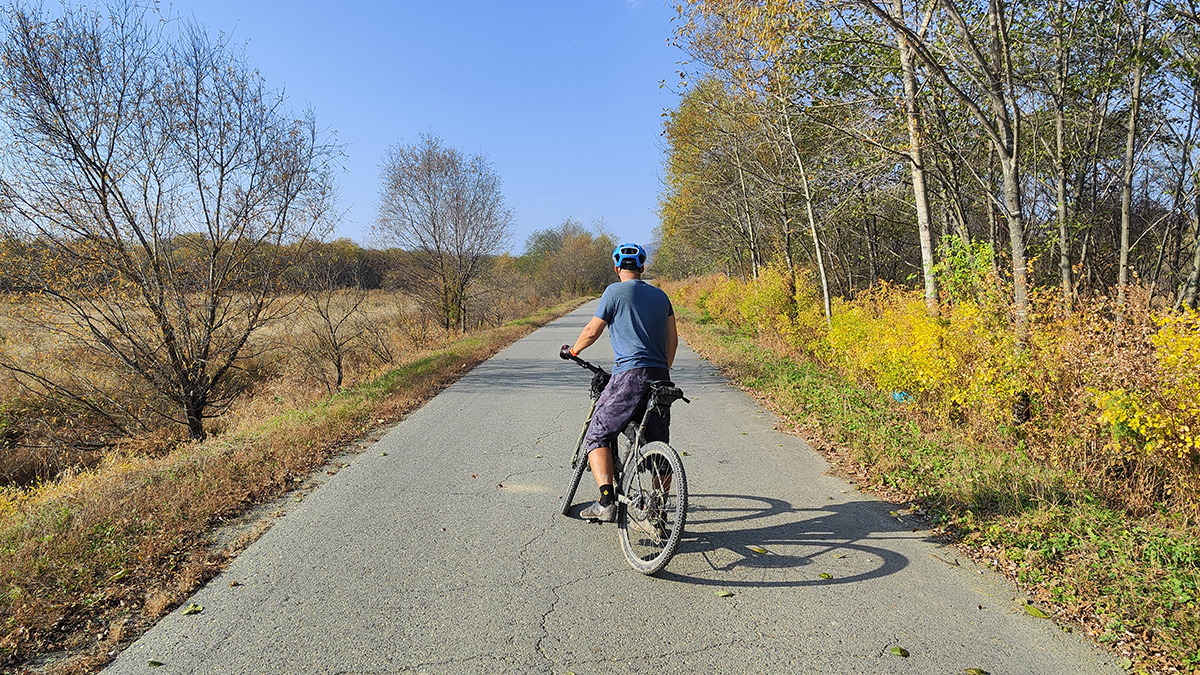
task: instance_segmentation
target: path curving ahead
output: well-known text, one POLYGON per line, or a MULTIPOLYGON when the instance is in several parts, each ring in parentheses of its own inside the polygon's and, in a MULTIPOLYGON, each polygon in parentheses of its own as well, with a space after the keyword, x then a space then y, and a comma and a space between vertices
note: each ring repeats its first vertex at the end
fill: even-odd
MULTIPOLYGON (((826 474, 827 463, 799 439, 773 431, 774 419, 683 345, 672 376, 694 402, 674 407, 673 445, 688 454, 684 459, 692 495, 688 526, 678 555, 658 578, 643 577, 625 565, 614 524, 591 524, 557 514, 573 445, 587 408, 588 372, 556 357, 559 345, 572 342, 596 306, 591 303, 502 351, 417 411, 295 508, 192 599, 204 612, 186 617, 178 609, 118 657, 105 673, 815 673, 961 673, 975 667, 996 675, 1123 673, 1106 655, 1080 637, 1020 612, 1013 586, 914 529, 919 523, 888 515, 891 507, 826 474), (907 659, 890 653, 892 646, 908 650, 907 659)), ((600 364, 612 359, 604 337, 585 356, 600 364)), ((595 498, 589 473, 577 499, 595 498)))

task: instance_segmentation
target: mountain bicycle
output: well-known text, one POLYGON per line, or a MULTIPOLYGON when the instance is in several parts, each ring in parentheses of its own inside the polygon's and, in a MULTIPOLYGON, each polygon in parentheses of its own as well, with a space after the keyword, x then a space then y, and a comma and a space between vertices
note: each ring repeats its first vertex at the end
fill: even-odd
MULTIPOLYGON (((631 422, 619 436, 614 459, 614 489, 618 503, 617 526, 625 559, 637 571, 651 576, 664 568, 673 556, 681 539, 686 519, 688 487, 680 455, 669 444, 659 441, 645 442, 644 434, 649 415, 656 410, 665 415, 675 400, 689 401, 678 387, 668 380, 657 380, 650 383, 644 398, 645 410, 640 419, 631 422)), ((572 460, 572 477, 564 496, 560 512, 566 516, 588 463, 584 443, 586 432, 595 412, 597 402, 610 377, 606 370, 574 355, 570 359, 593 373, 590 389, 591 407, 581 430, 572 460)))

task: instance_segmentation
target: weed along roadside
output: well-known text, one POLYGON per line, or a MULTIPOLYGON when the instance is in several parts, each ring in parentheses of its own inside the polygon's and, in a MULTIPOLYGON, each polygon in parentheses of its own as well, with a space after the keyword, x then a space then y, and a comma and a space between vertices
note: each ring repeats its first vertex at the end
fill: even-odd
POLYGON ((932 533, 953 540, 965 553, 1016 581, 1023 594, 1016 604, 1028 603, 1027 614, 1054 619, 1064 631, 1081 631, 1117 654, 1117 661, 1135 673, 1200 672, 1200 615, 1196 608, 1200 543, 1193 518, 1159 511, 1136 515, 1102 498, 1085 484, 1016 445, 980 440, 922 413, 910 400, 855 384, 830 368, 783 350, 769 338, 706 317, 675 297, 681 333, 689 345, 780 417, 782 430, 804 436, 841 472, 865 490, 875 492, 926 519, 932 533))
POLYGON ((302 485, 312 485, 311 473, 325 471, 327 462, 350 450, 361 450, 387 426, 396 422, 501 349, 581 304, 574 299, 530 317, 465 336, 437 350, 427 351, 376 379, 351 388, 327 400, 279 415, 250 430, 179 447, 161 456, 113 458, 90 470, 21 492, 6 492, 0 502, 0 570, 4 586, 0 607, 4 630, 0 646, 5 672, 93 672, 218 571, 266 528, 253 528, 214 546, 216 528, 302 485))

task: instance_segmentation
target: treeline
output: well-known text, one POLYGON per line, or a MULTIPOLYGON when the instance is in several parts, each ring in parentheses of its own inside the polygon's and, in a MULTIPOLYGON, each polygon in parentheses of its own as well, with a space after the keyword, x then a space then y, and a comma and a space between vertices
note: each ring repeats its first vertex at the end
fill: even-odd
POLYGON ((689 0, 680 4, 677 42, 692 58, 681 74, 682 100, 665 122, 669 150, 658 270, 681 277, 715 271, 751 279, 769 262, 811 265, 829 295, 848 297, 881 281, 921 284, 930 312, 952 299, 938 284, 937 266, 978 244, 990 249, 991 270, 1005 285, 1018 327, 1025 328, 1035 288, 1056 289, 1067 309, 1096 296, 1112 297, 1120 314, 1134 283, 1144 287, 1158 307, 1196 307, 1200 257, 1197 232, 1200 227, 1200 23, 1195 2, 1057 0, 1047 3, 946 1, 936 2, 689 0))
MULTIPOLYGON (((492 293, 509 287, 522 289, 538 301, 598 293, 615 279, 607 258, 617 243, 601 221, 588 226, 568 216, 559 226, 534 231, 528 238, 523 251, 516 255, 505 253, 487 256, 484 265, 493 276, 512 275, 510 280, 493 279, 492 293)), ((265 266, 282 266, 285 270, 278 280, 280 291, 299 294, 316 288, 403 291, 413 287, 412 277, 416 275, 420 260, 426 252, 364 246, 348 238, 306 242, 301 247, 264 247, 254 255, 265 266)), ((6 263, 0 270, 0 291, 11 293, 27 292, 41 288, 40 283, 31 281, 30 274, 35 267, 42 276, 53 264, 56 248, 63 243, 40 238, 10 238, 0 239, 0 260, 6 263)), ((195 268, 209 244, 200 233, 186 233, 162 243, 160 248, 177 252, 195 268)), ((86 279, 90 285, 114 284, 119 276, 111 269, 97 269, 86 279)), ((480 322, 495 323, 485 312, 480 322)), ((83 241, 65 244, 73 248, 84 246, 83 241)))
POLYGON ((613 245, 610 235, 570 220, 532 236, 526 255, 507 254, 514 224, 495 171, 483 155, 467 156, 431 135, 390 148, 384 163, 374 250, 346 240, 328 241, 338 221, 336 174, 343 149, 309 110, 293 110, 226 37, 137 0, 116 0, 103 6, 48 9, 13 1, 0 9, 0 284, 9 308, 0 320, 0 480, 48 476, 86 451, 98 456, 131 438, 170 444, 182 436, 199 441, 224 423, 228 411, 281 380, 335 394, 349 377, 391 364, 403 347, 412 353, 464 332, 523 316, 564 295, 598 292, 606 280, 596 265, 570 262, 578 254, 602 263, 613 245))

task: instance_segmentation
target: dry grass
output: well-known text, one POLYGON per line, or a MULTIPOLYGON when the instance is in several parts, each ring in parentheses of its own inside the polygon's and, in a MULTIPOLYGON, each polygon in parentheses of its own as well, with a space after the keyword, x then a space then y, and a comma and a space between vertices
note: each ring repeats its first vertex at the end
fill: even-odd
MULTIPOLYGON (((49 316, 52 309, 30 299, 10 299, 9 311, 0 315, 0 359, 29 370, 43 373, 96 401, 107 401, 107 407, 125 409, 115 417, 127 423, 126 429, 117 429, 63 396, 45 396, 47 390, 28 377, 0 376, 0 440, 6 451, 0 454, 0 484, 27 486, 56 477, 61 471, 91 468, 112 452, 138 455, 165 451, 186 439, 186 428, 169 422, 159 413, 170 412, 159 394, 103 356, 85 352, 48 328, 62 317, 49 316)), ((249 354, 238 377, 250 379, 250 388, 223 415, 206 423, 209 433, 215 435, 251 428, 270 416, 327 398, 335 392, 332 364, 317 344, 315 314, 300 298, 284 298, 284 316, 255 332, 244 353, 249 354)), ((437 327, 412 299, 398 292, 370 291, 347 325, 347 333, 355 336, 345 347, 345 388, 366 382, 422 352, 448 343, 458 337, 437 327)), ((522 307, 528 313, 540 308, 522 307)))
POLYGON ((286 380, 267 386, 235 413, 228 432, 203 444, 181 444, 162 454, 110 453, 100 465, 29 490, 0 492, 0 619, 0 653, 5 668, 14 669, 40 654, 65 654, 50 670, 57 672, 89 672, 106 662, 118 643, 131 639, 216 572, 235 551, 219 555, 208 553, 206 532, 218 521, 288 491, 296 478, 319 468, 348 442, 374 428, 396 421, 498 350, 578 305, 574 300, 531 317, 457 339, 433 350, 407 353, 403 362, 331 398, 313 396, 311 391, 285 398, 286 380))

